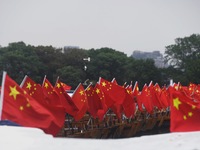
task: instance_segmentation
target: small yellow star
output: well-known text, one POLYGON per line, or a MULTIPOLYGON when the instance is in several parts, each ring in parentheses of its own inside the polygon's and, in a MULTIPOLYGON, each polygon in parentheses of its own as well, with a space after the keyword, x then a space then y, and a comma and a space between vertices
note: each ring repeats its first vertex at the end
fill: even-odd
POLYGON ((192 109, 195 109, 197 107, 194 105, 192 105, 192 109))
POLYGON ((24 108, 23 106, 19 106, 21 107, 19 108, 21 111, 25 109, 24 108))
POLYGON ((188 116, 191 117, 192 117, 193 113, 192 112, 188 112, 188 116))
POLYGON ((92 89, 89 87, 85 90, 90 91, 92 89))

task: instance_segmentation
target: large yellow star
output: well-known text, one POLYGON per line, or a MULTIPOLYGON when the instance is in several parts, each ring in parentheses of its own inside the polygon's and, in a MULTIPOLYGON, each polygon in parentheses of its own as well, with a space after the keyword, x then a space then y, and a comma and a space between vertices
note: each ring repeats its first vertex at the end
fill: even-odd
POLYGON ((102 86, 105 87, 106 85, 106 83, 104 82, 102 82, 102 86))
POLYGON ((10 85, 9 89, 10 87, 10 91, 9 96, 14 96, 12 97, 16 100, 17 95, 21 93, 18 91, 17 92, 16 86, 12 87, 10 85))
POLYGON ((174 108, 175 106, 178 111, 179 109, 179 105, 182 104, 180 100, 178 99, 180 98, 176 98, 172 100, 174 101, 173 102, 174 108))
POLYGON ((89 87, 85 90, 90 91, 92 89, 89 87))
POLYGON ((49 86, 47 82, 45 82, 44 85, 45 88, 47 89, 49 86))
POLYGON ((100 93, 100 89, 97 88, 96 91, 97 95, 98 94, 100 93))
POLYGON ((57 83, 57 88, 60 88, 62 84, 60 86, 60 83, 57 83))
POLYGON ((31 84, 32 83, 28 82, 26 88, 30 90, 31 88, 31 84))
POLYGON ((82 89, 79 93, 80 93, 81 96, 82 94, 83 96, 84 92, 82 89))

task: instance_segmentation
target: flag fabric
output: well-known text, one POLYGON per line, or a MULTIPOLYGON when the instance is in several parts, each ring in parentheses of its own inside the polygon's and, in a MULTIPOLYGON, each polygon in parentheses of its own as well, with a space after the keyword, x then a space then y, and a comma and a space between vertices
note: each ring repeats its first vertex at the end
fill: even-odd
POLYGON ((138 98, 141 93, 139 90, 139 86, 137 81, 136 80, 134 87, 133 88, 132 95, 134 99, 135 105, 136 103, 136 108, 141 111, 143 111, 143 108, 142 101, 138 98))
POLYGON ((61 84, 65 91, 70 90, 71 90, 71 86, 70 86, 63 82, 61 82, 61 84))
POLYGON ((51 126, 55 121, 55 119, 50 112, 41 105, 34 99, 24 90, 13 80, 4 72, 3 75, 2 85, 1 96, 1 116, 1 120, 9 120, 23 126, 30 127, 34 127, 42 129, 45 133, 51 134, 51 130, 49 130, 51 126))
POLYGON ((74 92, 74 94, 72 96, 72 101, 74 102, 78 109, 78 111, 74 117, 75 120, 77 121, 83 118, 83 117, 87 111, 88 107, 88 104, 87 95, 84 88, 82 84, 80 83, 74 92))
POLYGON ((133 97, 137 97, 138 96, 140 92, 139 89, 138 82, 136 81, 134 86, 132 94, 133 94, 133 97))
POLYGON ((159 97, 162 108, 166 109, 167 108, 170 106, 170 95, 169 91, 166 87, 165 85, 164 87, 162 87, 160 94, 160 99, 159 97))
POLYGON ((159 100, 160 96, 161 89, 160 87, 157 82, 154 86, 152 81, 151 83, 150 83, 148 88, 149 88, 152 101, 154 107, 160 110, 162 109, 161 103, 160 102, 160 98, 159 100))
POLYGON ((118 85, 117 81, 114 77, 111 82, 117 85, 118 85))
POLYGON ((104 117, 104 116, 108 110, 108 105, 107 107, 106 102, 107 100, 105 99, 109 97, 106 97, 102 89, 101 88, 101 87, 97 82, 96 85, 95 84, 93 95, 93 99, 95 103, 95 109, 97 110, 96 114, 99 119, 100 120, 102 121, 104 117))
MULTIPOLYGON (((151 98, 150 91, 147 85, 145 84, 143 87, 143 88, 140 95, 138 95, 138 101, 143 104, 143 105, 148 113, 152 114, 153 112, 153 108, 154 110, 152 100, 151 98)), ((143 108, 139 108, 142 109, 143 111, 143 108)))
POLYGON ((106 95, 107 97, 108 95, 110 102, 111 100, 111 105, 113 101, 113 104, 116 103, 120 105, 123 103, 126 95, 125 92, 124 87, 117 85, 114 83, 108 81, 102 78, 100 78, 99 81, 99 83, 103 91, 106 95))
POLYGON ((65 109, 66 113, 70 114, 71 116, 75 116, 78 110, 77 106, 76 105, 73 101, 72 99, 67 93, 62 86, 61 81, 58 79, 60 78, 58 78, 54 87, 54 89, 58 94, 60 102, 65 109))
POLYGON ((122 103, 124 113, 127 118, 131 118, 132 117, 133 119, 136 110, 136 106, 132 92, 132 89, 130 85, 126 90, 125 88, 126 92, 126 97, 123 104, 122 103))
POLYGON ((58 134, 58 133, 61 129, 63 126, 65 121, 65 117, 66 115, 64 107, 56 105, 52 105, 47 102, 44 95, 43 90, 40 84, 35 83, 30 77, 26 76, 25 76, 20 86, 23 89, 32 97, 39 103, 49 111, 55 118, 55 124, 51 125, 51 127, 50 129, 54 136, 58 134))
POLYGON ((200 103, 188 95, 182 90, 178 90, 178 91, 171 88, 170 93, 171 97, 170 110, 170 131, 173 132, 179 132, 196 131, 200 131, 200 106, 199 108, 200 103))
POLYGON ((57 92, 55 91, 53 86, 50 82, 46 77, 45 75, 42 85, 43 92, 46 100, 50 105, 51 105, 61 106, 62 105, 59 99, 59 96, 57 92))
POLYGON ((122 105, 120 105, 116 103, 115 104, 110 107, 110 108, 114 113, 118 119, 121 119, 122 117, 123 108, 122 105))
POLYGON ((88 106, 88 111, 93 118, 97 118, 97 110, 98 108, 96 106, 96 101, 93 96, 95 91, 94 90, 94 86, 93 88, 92 84, 89 84, 87 88, 85 90, 86 96, 87 94, 88 106))
POLYGON ((43 90, 41 85, 36 83, 31 78, 26 75, 23 80, 21 84, 20 85, 21 88, 25 90, 28 94, 36 100, 41 103, 48 104, 48 103, 45 99, 45 94, 44 96, 43 90))

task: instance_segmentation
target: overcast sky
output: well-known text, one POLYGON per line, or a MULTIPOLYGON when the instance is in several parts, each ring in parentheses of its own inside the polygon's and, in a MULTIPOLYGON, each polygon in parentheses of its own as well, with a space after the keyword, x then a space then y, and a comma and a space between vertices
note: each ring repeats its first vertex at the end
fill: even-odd
POLYGON ((0 0, 0 45, 5 46, 13 42, 23 41, 27 44, 38 46, 39 45, 47 46, 48 45, 59 48, 66 46, 77 46, 86 49, 108 47, 123 52, 129 56, 134 50, 149 51, 159 50, 163 53, 166 45, 175 44, 174 40, 179 37, 189 36, 194 33, 199 35, 200 31, 200 0, 0 0))

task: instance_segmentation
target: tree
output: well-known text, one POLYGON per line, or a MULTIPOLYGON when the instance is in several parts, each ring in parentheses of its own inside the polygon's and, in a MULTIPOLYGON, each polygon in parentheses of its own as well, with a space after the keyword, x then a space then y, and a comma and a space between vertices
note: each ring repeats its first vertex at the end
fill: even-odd
POLYGON ((23 42, 18 42, 16 43, 10 43, 8 47, 1 48, 0 51, 1 55, 0 56, 0 67, 1 71, 6 71, 16 82, 20 83, 24 77, 25 75, 29 75, 31 77, 36 80, 39 79, 38 72, 39 74, 39 69, 42 64, 40 63, 38 55, 35 52, 33 47, 29 45, 28 46, 23 42))
POLYGON ((65 66, 65 67, 57 69, 57 72, 56 72, 58 75, 61 81, 72 87, 72 89, 75 89, 79 83, 82 83, 85 79, 85 77, 82 69, 80 68, 75 68, 72 66, 65 66))
POLYGON ((161 84, 161 72, 159 72, 159 69, 155 67, 154 60, 152 59, 139 59, 137 60, 131 57, 130 57, 127 59, 125 73, 127 81, 128 82, 133 81, 133 84, 136 81, 138 81, 140 89, 144 86, 145 83, 150 83, 150 81, 154 81, 152 82, 161 84))
POLYGON ((108 80, 113 80, 111 79, 116 78, 119 83, 122 84, 125 82, 125 78, 126 78, 124 74, 125 73, 125 69, 124 67, 126 62, 127 56, 123 53, 110 48, 103 48, 99 49, 95 49, 97 50, 92 49, 88 51, 88 56, 92 57, 91 58, 91 62, 89 63, 88 64, 88 75, 89 79, 94 79, 98 80, 99 77, 102 77, 108 80))
POLYGON ((191 36, 182 38, 178 38, 175 40, 175 44, 170 45, 166 47, 165 54, 166 55, 165 58, 168 63, 175 68, 180 71, 181 71, 182 77, 184 77, 185 83, 186 84, 190 83, 188 82, 192 82, 199 83, 200 81, 200 77, 199 79, 200 73, 200 68, 199 64, 200 54, 200 35, 198 34, 192 34, 191 36))

